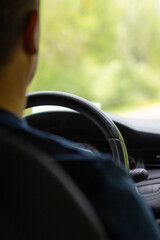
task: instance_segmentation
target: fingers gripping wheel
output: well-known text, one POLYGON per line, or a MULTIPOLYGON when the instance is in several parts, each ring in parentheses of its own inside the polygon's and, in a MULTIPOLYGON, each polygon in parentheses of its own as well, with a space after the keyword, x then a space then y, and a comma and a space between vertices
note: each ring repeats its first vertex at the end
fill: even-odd
POLYGON ((95 106, 90 102, 78 96, 67 93, 62 92, 46 91, 41 91, 43 92, 39 92, 31 93, 27 95, 28 99, 27 107, 25 108, 29 108, 37 106, 49 105, 53 105, 66 107, 76 111, 85 116, 97 125, 104 135, 106 140, 109 144, 111 148, 114 162, 115 161, 122 162, 125 166, 127 170, 129 169, 128 156, 126 147, 122 136, 118 129, 111 119, 100 109, 95 106))

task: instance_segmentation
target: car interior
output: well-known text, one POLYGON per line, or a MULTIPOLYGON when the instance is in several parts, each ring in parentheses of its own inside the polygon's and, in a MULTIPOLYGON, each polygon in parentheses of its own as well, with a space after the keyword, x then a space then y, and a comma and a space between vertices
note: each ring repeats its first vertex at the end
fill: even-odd
POLYGON ((92 105, 93 104, 74 95, 60 92, 38 92, 36 93, 28 94, 28 103, 27 107, 30 107, 42 105, 55 105, 72 108, 73 110, 45 111, 27 115, 25 118, 30 125, 40 130, 56 134, 71 140, 92 152, 108 154, 112 154, 113 160, 116 159, 120 162, 125 165, 127 172, 128 170, 128 160, 129 162, 129 169, 134 171, 135 178, 132 176, 135 181, 135 186, 138 192, 145 200, 153 211, 153 212, 159 225, 160 219, 160 189, 159 164, 160 153, 159 148, 159 143, 160 135, 150 128, 149 130, 138 127, 134 127, 122 118, 111 115, 104 114, 104 112, 92 105), (147 175, 141 173, 147 173, 147 175), (90 109, 92 109, 90 114, 90 109), (139 175, 137 176, 137 171, 139 175))
MULTIPOLYGON (((1 180, 1 203, 3 207, 4 215, 2 213, 0 221, 3 226, 1 234, 5 240, 10 239, 29 239, 34 237, 36 239, 56 239, 60 240, 65 239, 98 239, 109 239, 106 232, 96 214, 85 197, 63 169, 55 162, 51 161, 49 157, 39 148, 12 130, 2 128, 0 132, 1 152, 2 156, 1 161, 1 172, 0 176, 1 180), (12 226, 9 232, 7 226, 12 226), (63 227, 63 231, 59 230, 63 227)), ((66 110, 40 112, 31 114, 25 116, 26 121, 33 127, 40 130, 56 134, 71 140, 85 148, 89 151, 101 154, 111 154, 114 160, 124 165, 127 171, 130 169, 134 170, 145 169, 149 175, 144 177, 141 173, 135 180, 135 186, 139 194, 144 197, 154 214, 159 225, 160 213, 159 195, 160 191, 159 172, 157 168, 159 152, 158 151, 159 134, 142 129, 136 129, 121 120, 115 119, 102 111, 86 100, 68 93, 56 92, 47 91, 28 94, 28 101, 27 108, 37 106, 56 105, 66 107, 66 110)))

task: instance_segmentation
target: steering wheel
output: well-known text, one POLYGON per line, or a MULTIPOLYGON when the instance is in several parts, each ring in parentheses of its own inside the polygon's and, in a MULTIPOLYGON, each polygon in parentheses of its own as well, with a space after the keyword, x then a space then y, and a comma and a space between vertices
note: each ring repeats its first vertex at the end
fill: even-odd
POLYGON ((29 108, 37 106, 48 105, 53 105, 66 107, 78 112, 86 117, 96 124, 103 134, 106 140, 109 144, 112 152, 113 159, 114 161, 118 161, 119 164, 122 163, 125 165, 126 170, 129 170, 129 164, 127 151, 125 143, 122 136, 120 132, 109 116, 90 102, 78 96, 71 94, 62 92, 52 91, 43 91, 41 92, 36 92, 27 94, 28 101, 27 104, 26 108, 29 108))

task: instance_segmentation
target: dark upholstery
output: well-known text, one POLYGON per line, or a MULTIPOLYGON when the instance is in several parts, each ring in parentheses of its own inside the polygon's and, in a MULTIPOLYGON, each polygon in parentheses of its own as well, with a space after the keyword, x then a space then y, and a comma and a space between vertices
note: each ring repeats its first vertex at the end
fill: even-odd
POLYGON ((0 129, 0 239, 7 240, 11 239, 22 240, 86 240, 107 240, 106 234, 103 230, 100 223, 91 207, 85 198, 67 174, 43 152, 29 142, 26 141, 16 133, 5 129, 0 129))

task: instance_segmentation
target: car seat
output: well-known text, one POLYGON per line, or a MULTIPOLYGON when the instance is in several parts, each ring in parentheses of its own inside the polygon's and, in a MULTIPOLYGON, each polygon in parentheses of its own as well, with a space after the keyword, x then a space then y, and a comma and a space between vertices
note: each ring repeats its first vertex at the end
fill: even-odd
POLYGON ((8 129, 1 128, 0 131, 0 239, 7 240, 15 239, 18 240, 70 240, 107 240, 109 239, 94 211, 85 197, 64 170, 45 153, 40 149, 29 141, 26 140, 17 133, 8 129))

